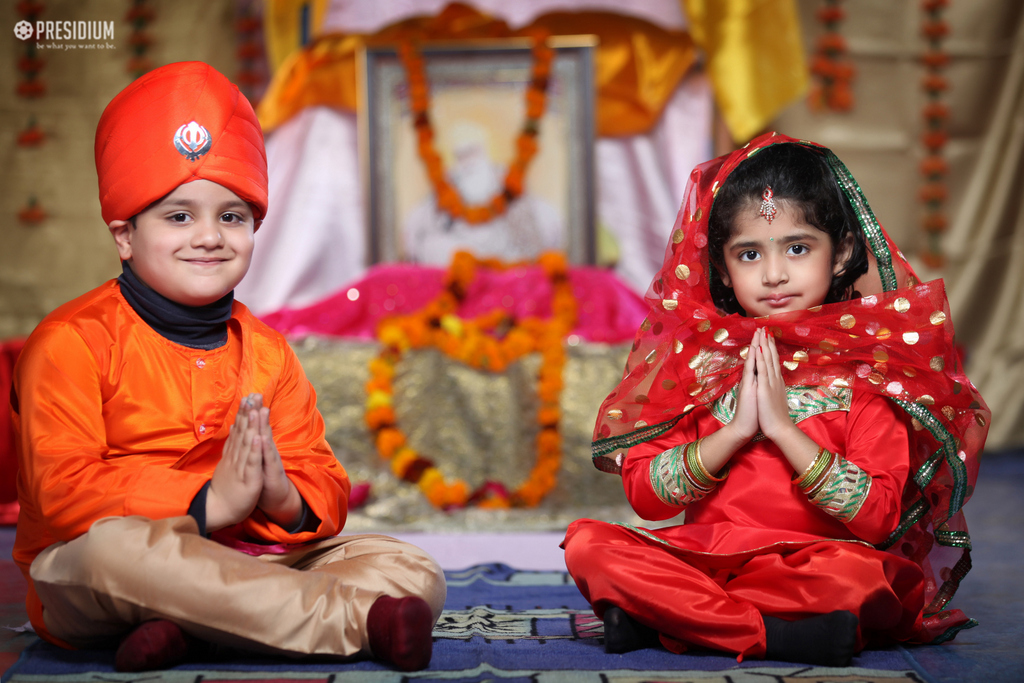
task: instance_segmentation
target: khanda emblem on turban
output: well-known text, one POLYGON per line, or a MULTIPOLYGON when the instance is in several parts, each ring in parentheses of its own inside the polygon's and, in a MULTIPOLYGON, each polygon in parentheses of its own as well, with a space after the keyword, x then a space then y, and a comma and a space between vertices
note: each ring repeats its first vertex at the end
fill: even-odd
POLYGON ((207 129, 195 121, 192 121, 179 127, 174 136, 174 144, 178 152, 187 158, 190 162, 194 162, 209 151, 212 145, 212 139, 207 129))

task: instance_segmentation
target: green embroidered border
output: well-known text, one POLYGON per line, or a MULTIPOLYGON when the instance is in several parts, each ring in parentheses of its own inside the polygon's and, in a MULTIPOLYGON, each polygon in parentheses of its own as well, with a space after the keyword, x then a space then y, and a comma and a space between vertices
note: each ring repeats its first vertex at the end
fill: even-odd
POLYGON ((950 496, 949 511, 950 517, 961 509, 965 501, 967 486, 967 476, 966 467, 957 455, 958 447, 957 441, 934 415, 924 405, 895 398, 891 399, 908 414, 917 419, 932 435, 941 445, 953 477, 954 487, 950 496))
POLYGON ((964 624, 959 626, 951 627, 942 634, 934 639, 929 644, 934 645, 938 645, 953 639, 960 631, 976 627, 980 624, 975 619, 971 618, 964 624))
MULTIPOLYGON (((852 400, 852 390, 847 388, 838 388, 835 392, 835 396, 824 396, 808 397, 809 390, 822 389, 824 387, 795 385, 791 387, 787 386, 787 397, 794 397, 801 400, 801 407, 797 409, 788 406, 790 418, 796 423, 813 416, 829 412, 842 411, 849 411, 852 400)), ((735 416, 735 407, 731 410, 725 407, 725 401, 730 397, 734 398, 738 393, 738 384, 710 405, 711 414, 722 424, 729 424, 735 416)))
POLYGON ((683 466, 681 462, 685 454, 685 449, 690 444, 684 444, 672 448, 657 455, 649 466, 649 477, 651 485, 659 499, 667 505, 683 508, 694 498, 683 474, 683 466))
POLYGON ((648 531, 648 530, 636 527, 627 523, 615 522, 611 522, 612 525, 619 526, 630 530, 637 534, 658 542, 669 547, 676 547, 671 544, 648 531))
POLYGON ((868 473, 862 470, 855 464, 843 458, 839 458, 819 491, 811 500, 814 505, 839 521, 845 523, 852 521, 860 511, 870 491, 872 479, 868 473))
POLYGON ((951 570, 949 578, 943 582, 931 602, 925 609, 926 614, 940 612, 955 594, 962 580, 970 571, 972 567, 971 552, 965 548, 960 558, 951 570))
POLYGON ((606 455, 621 448, 628 448, 660 436, 675 426, 685 415, 679 415, 667 421, 644 427, 629 433, 593 441, 591 445, 593 459, 606 455))
POLYGON ((893 546, 906 532, 910 527, 917 523, 930 508, 930 504, 922 496, 904 512, 898 527, 885 541, 875 546, 878 550, 886 550, 893 546))
POLYGON ((826 158, 841 188, 854 210, 875 256, 884 291, 892 291, 898 288, 895 272, 892 263, 892 256, 888 249, 884 235, 859 185, 842 161, 830 150, 826 150, 826 158))
POLYGON ((945 530, 934 530, 934 536, 936 540, 940 545, 952 547, 960 547, 971 551, 972 547, 969 532, 945 530))
POLYGON ((938 470, 938 466, 945 448, 940 448, 926 461, 914 476, 913 479, 921 491, 928 485, 938 470))

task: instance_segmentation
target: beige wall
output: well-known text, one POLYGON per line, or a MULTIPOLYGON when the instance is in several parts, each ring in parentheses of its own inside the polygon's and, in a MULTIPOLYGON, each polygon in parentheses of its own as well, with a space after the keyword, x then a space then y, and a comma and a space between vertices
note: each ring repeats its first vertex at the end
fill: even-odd
MULTIPOLYGON (((120 273, 115 249, 100 216, 93 152, 94 129, 106 103, 132 80, 125 67, 132 52, 126 42, 131 28, 124 20, 130 0, 46 0, 43 20, 115 21, 115 49, 79 50, 38 50, 46 64, 41 75, 49 87, 45 97, 29 101, 13 94, 18 81, 17 60, 24 52, 24 44, 13 35, 13 26, 21 19, 12 0, 0 3, 0 185, 0 333, 0 339, 29 333, 42 316, 57 306, 120 273), (48 138, 39 148, 22 148, 16 145, 17 134, 26 124, 34 114, 48 138), (17 213, 34 193, 50 217, 40 225, 29 227, 18 222, 17 213)), ((155 64, 194 59, 205 61, 228 74, 235 73, 233 21, 234 3, 228 0, 151 1, 157 15, 149 30, 155 41, 149 52, 155 64)))
MULTIPOLYGON (((777 130, 796 137, 812 139, 833 149, 855 175, 876 215, 926 280, 945 274, 925 271, 912 256, 923 246, 924 235, 920 227, 921 207, 916 198, 920 180, 918 165, 925 152, 918 139, 924 127, 921 111, 926 99, 920 84, 925 70, 916 58, 928 45, 919 35, 923 14, 918 0, 859 0, 843 3, 848 15, 840 31, 848 41, 850 56, 858 72, 854 84, 855 108, 844 114, 812 113, 803 101, 792 104, 776 122, 777 130)), ((952 113, 948 125, 951 139, 945 150, 950 166, 948 216, 952 222, 976 160, 1002 80, 1023 4, 1015 0, 977 0, 951 3, 944 15, 952 30, 944 45, 953 60, 946 73, 952 85, 944 98, 952 113)), ((814 40, 824 31, 813 15, 822 3, 818 0, 798 0, 808 57, 812 54, 814 40)))

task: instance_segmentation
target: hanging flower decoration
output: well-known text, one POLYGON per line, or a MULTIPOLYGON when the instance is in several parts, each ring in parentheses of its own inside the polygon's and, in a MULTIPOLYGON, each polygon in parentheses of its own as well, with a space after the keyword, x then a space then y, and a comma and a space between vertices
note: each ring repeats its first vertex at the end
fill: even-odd
POLYGON ((839 112, 849 111, 854 103, 851 84, 855 76, 855 68, 847 55, 847 43, 839 32, 839 28, 845 16, 845 11, 841 5, 841 0, 825 0, 817 12, 817 17, 826 31, 818 38, 811 64, 811 72, 816 81, 810 91, 808 102, 811 109, 816 111, 827 110, 839 112))
POLYGON ((566 354, 563 341, 576 324, 577 305, 569 280, 565 255, 554 251, 541 255, 538 262, 553 286, 552 316, 544 320, 533 316, 517 320, 501 307, 469 320, 457 314, 478 269, 504 270, 529 264, 507 264, 494 259, 479 260, 467 252, 456 253, 440 294, 416 313, 386 319, 380 323, 377 334, 383 350, 370 362, 365 418, 381 457, 389 462, 394 475, 419 487, 433 506, 444 509, 478 506, 488 508, 535 507, 555 485, 561 464, 560 403, 566 354), (447 479, 434 462, 412 448, 398 425, 393 406, 393 381, 397 365, 408 350, 431 347, 480 371, 499 373, 528 353, 541 353, 538 381, 539 406, 535 464, 524 482, 512 492, 501 482, 488 481, 472 491, 464 479, 447 479))
POLYGON ((21 147, 36 147, 41 145, 45 140, 45 134, 38 124, 34 116, 31 116, 26 127, 26 128, 18 133, 17 140, 17 145, 21 147))
POLYGON ((946 231, 948 223, 944 208, 948 195, 945 179, 950 169, 942 153, 948 140, 947 124, 950 109, 943 103, 943 96, 949 85, 943 73, 949 62, 949 55, 943 51, 943 42, 949 33, 949 26, 941 17, 948 4, 948 0, 923 0, 922 5, 925 14, 921 32, 928 42, 928 49, 922 60, 927 70, 921 84, 928 98, 922 113, 926 126, 921 138, 927 154, 920 166, 923 182, 920 192, 920 199, 925 208, 922 226, 927 236, 927 241, 921 258, 929 268, 937 269, 945 266, 946 258, 941 246, 941 236, 946 231))
POLYGON ((268 79, 264 57, 265 53, 263 42, 263 21, 260 11, 260 2, 239 3, 236 24, 237 43, 236 54, 239 64, 236 81, 254 108, 262 96, 268 79))
POLYGON ((430 96, 423 58, 412 42, 406 40, 400 44, 399 54, 406 71, 409 90, 410 106, 417 138, 418 151, 437 199, 438 206, 452 217, 474 225, 488 222, 503 214, 511 203, 523 193, 526 172, 538 149, 537 137, 546 106, 546 94, 554 51, 547 43, 548 33, 538 30, 533 36, 531 79, 525 93, 526 120, 516 142, 516 155, 508 169, 502 191, 494 195, 486 204, 466 207, 456 187, 450 183, 440 155, 434 145, 435 135, 429 113, 430 96))
POLYGON ((152 36, 144 29, 154 20, 155 12, 148 0, 130 0, 130 6, 125 18, 132 28, 127 40, 132 53, 127 65, 127 71, 132 74, 133 78, 138 78, 154 68, 154 64, 147 54, 152 44, 152 36))
MULTIPOLYGON (((46 83, 39 77, 46 63, 37 55, 36 42, 31 35, 35 31, 26 31, 31 37, 22 41, 24 45, 24 51, 17 61, 17 67, 20 77, 16 89, 16 93, 23 98, 35 98, 43 96, 46 92, 46 83)), ((19 15, 34 28, 38 17, 44 12, 45 8, 43 4, 35 0, 22 0, 15 5, 19 15)))
POLYGON ((37 225, 47 218, 47 214, 38 202, 35 196, 29 198, 27 205, 18 212, 18 218, 23 224, 31 226, 37 225))

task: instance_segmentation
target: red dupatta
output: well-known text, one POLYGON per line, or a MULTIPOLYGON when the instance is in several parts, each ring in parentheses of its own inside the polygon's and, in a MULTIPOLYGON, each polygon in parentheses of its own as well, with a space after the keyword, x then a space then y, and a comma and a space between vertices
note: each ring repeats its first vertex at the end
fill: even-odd
MULTIPOLYGON (((921 284, 909 264, 875 218, 853 176, 831 151, 814 143, 772 133, 757 138, 743 148, 694 168, 660 269, 645 297, 651 310, 637 332, 621 383, 602 403, 591 447, 596 468, 618 474, 626 449, 664 434, 696 407, 714 402, 739 381, 747 348, 756 327, 767 327, 773 332, 788 385, 845 387, 886 397, 900 407, 911 421, 911 479, 903 493, 901 525, 880 548, 912 559, 923 568, 926 579, 926 626, 942 634, 943 609, 970 568, 970 539, 961 509, 972 493, 991 412, 965 374, 955 349, 953 325, 942 280, 921 284), (714 305, 708 285, 708 221, 718 190, 740 162, 775 144, 799 144, 824 154, 837 182, 856 213, 867 242, 871 269, 855 285, 862 298, 759 318, 720 314, 714 305)), ((932 642, 952 637, 952 631, 932 642)))

